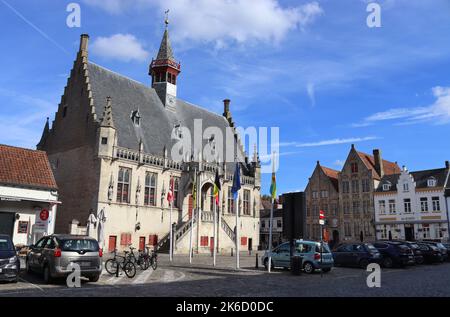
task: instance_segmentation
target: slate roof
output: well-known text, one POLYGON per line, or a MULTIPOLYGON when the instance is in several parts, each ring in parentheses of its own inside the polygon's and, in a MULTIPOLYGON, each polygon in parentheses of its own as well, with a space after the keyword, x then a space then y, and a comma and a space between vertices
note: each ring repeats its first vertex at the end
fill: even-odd
MULTIPOLYGON (((413 178, 416 183, 416 189, 428 188, 428 179, 434 177, 437 181, 436 187, 444 187, 447 177, 448 171, 445 167, 440 169, 436 169, 410 172, 413 178)), ((379 192, 383 192, 383 184, 387 183, 388 181, 392 184, 391 191, 397 191, 397 185, 400 175, 401 174, 395 174, 391 175, 387 175, 382 178, 378 187, 376 191, 379 192)))
POLYGON ((0 145, 0 184, 30 188, 47 189, 57 190, 57 185, 46 153, 42 151, 38 151, 20 148, 4 145, 0 145))
POLYGON ((159 51, 157 56, 157 60, 174 60, 174 56, 173 52, 169 38, 169 34, 167 29, 166 29, 163 36, 159 51))
MULTIPOLYGON (((153 88, 113 72, 93 63, 89 62, 88 67, 90 82, 97 116, 101 121, 105 108, 107 97, 111 97, 112 119, 118 132, 118 146, 135 150, 139 150, 139 142, 142 141, 145 153, 161 156, 164 154, 164 147, 167 147, 169 159, 171 155, 170 150, 177 141, 171 139, 171 134, 175 125, 180 125, 186 127, 193 133, 194 129, 194 119, 202 119, 202 126, 203 130, 209 127, 217 127, 222 131, 224 138, 226 134, 226 128, 230 126, 227 120, 222 116, 211 112, 182 100, 178 99, 174 112, 166 109, 153 88), (131 119, 132 112, 138 110, 141 116, 140 126, 136 126, 131 119)), ((234 171, 234 164, 230 163, 227 167, 228 171, 234 171)), ((203 140, 203 147, 207 144, 208 140, 203 140)))
MULTIPOLYGON (((357 151, 357 153, 367 167, 373 171, 373 174, 376 179, 380 179, 381 178, 377 171, 376 172, 375 163, 375 158, 371 155, 361 152, 357 151)), ((384 174, 386 175, 399 174, 401 173, 401 169, 398 165, 397 163, 392 162, 385 160, 383 160, 384 174)))

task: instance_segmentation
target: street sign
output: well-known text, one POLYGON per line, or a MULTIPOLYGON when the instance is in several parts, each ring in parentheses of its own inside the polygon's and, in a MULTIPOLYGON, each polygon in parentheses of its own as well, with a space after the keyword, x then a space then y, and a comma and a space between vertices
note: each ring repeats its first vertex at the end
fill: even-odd
POLYGON ((40 219, 43 221, 47 221, 49 217, 49 211, 45 209, 43 209, 40 213, 40 219))
POLYGON ((319 220, 319 224, 321 225, 325 225, 325 220, 321 220, 323 219, 319 220))
POLYGON ((322 219, 320 220, 325 219, 325 215, 324 211, 320 210, 319 219, 322 219))

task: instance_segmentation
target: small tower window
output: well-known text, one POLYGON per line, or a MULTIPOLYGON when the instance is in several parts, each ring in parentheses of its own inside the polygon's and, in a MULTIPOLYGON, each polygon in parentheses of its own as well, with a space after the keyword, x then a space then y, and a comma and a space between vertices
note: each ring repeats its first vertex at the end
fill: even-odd
POLYGON ((431 178, 429 178, 428 181, 428 187, 436 187, 436 183, 437 183, 435 178, 433 177, 431 178))
POLYGON ((383 191, 389 191, 391 188, 391 183, 389 182, 387 182, 383 184, 383 191))
POLYGON ((133 111, 131 115, 131 118, 135 126, 140 126, 141 118, 140 114, 138 110, 134 111, 133 111))
POLYGON ((171 83, 172 83, 172 74, 170 73, 168 73, 168 82, 171 83))
POLYGON ((104 137, 102 137, 102 142, 101 140, 102 144, 103 145, 107 145, 108 143, 108 138, 104 137))

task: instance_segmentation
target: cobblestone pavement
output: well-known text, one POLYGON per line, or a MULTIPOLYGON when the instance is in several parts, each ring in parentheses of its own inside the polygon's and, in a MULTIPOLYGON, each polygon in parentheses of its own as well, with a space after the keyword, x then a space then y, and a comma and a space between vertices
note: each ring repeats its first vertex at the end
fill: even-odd
POLYGON ((189 264, 189 257, 176 255, 173 263, 169 263, 168 256, 163 254, 159 258, 159 267, 155 270, 139 271, 134 279, 129 279, 125 276, 115 277, 105 272, 98 283, 83 282, 81 289, 67 288, 64 280, 52 285, 45 285, 39 275, 28 275, 23 272, 18 284, 0 283, 0 296, 53 296, 58 297, 83 296, 147 296, 151 297, 164 296, 176 297, 219 296, 268 297, 346 296, 362 296, 366 297, 391 296, 450 296, 450 263, 409 267, 405 269, 383 269, 381 275, 381 288, 368 288, 366 282, 369 273, 364 270, 355 268, 334 268, 330 273, 294 276, 288 270, 276 270, 269 274, 261 268, 255 269, 255 256, 241 255, 241 270, 235 271, 235 258, 228 256, 218 256, 216 269, 212 267, 212 257, 204 255, 194 257, 193 264, 189 264))

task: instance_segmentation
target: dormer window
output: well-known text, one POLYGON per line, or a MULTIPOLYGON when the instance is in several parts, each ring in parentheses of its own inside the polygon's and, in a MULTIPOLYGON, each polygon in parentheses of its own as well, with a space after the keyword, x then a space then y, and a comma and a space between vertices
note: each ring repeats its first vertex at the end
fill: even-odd
POLYGON ((427 182, 428 187, 436 187, 437 183, 436 179, 433 177, 432 177, 428 179, 428 184, 427 182))
POLYGON ((389 191, 391 188, 392 184, 389 182, 387 182, 383 184, 383 191, 389 191))
POLYGON ((409 184, 408 183, 404 183, 403 186, 403 190, 404 192, 408 192, 409 190, 409 184))
POLYGON ((140 126, 141 118, 141 116, 138 110, 131 112, 131 119, 135 126, 140 126))

